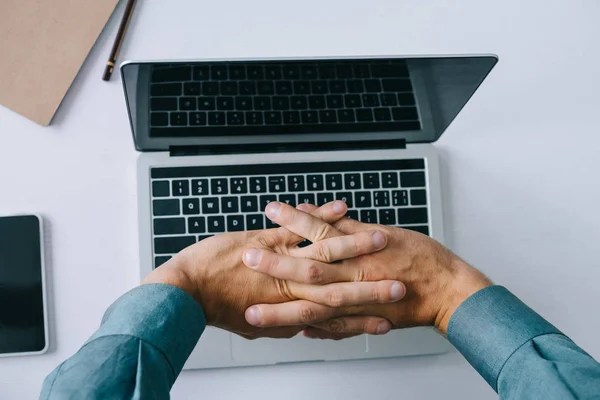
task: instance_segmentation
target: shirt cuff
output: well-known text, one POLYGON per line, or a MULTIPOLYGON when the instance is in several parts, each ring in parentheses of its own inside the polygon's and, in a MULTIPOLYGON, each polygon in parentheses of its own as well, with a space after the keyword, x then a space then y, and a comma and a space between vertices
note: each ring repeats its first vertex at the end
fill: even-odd
POLYGON ((479 291, 472 295, 457 308, 449 322, 447 333, 448 339, 492 387, 496 391, 498 377, 505 363, 517 349, 535 337, 542 335, 561 332, 522 302, 505 288, 501 286, 490 286, 479 291))
POLYGON ((100 337, 114 335, 128 335, 136 337, 154 346, 164 355, 171 365, 175 378, 181 371, 184 364, 196 345, 206 325, 206 319, 201 307, 191 296, 181 289, 167 284, 146 284, 137 287, 125 294, 112 304, 104 315, 101 326, 87 342, 90 342, 100 337))

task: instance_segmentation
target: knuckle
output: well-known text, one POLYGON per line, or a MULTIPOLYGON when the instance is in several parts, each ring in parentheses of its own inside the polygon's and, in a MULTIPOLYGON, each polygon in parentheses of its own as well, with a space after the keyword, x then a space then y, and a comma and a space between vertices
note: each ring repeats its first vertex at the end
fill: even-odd
POLYGON ((309 323, 313 322, 317 320, 317 315, 316 311, 310 306, 308 305, 304 305, 300 308, 299 313, 300 321, 303 323, 309 323))
POLYGON ((333 320, 329 320, 326 324, 326 330, 327 330, 334 333, 338 333, 343 332, 345 327, 345 323, 342 320, 338 319, 331 319, 333 320))
POLYGON ((329 291, 326 295, 326 303, 331 307, 339 307, 343 305, 344 305, 344 301, 345 299, 343 293, 338 290, 331 290, 333 291, 329 291))
POLYGON ((306 272, 306 277, 305 279, 306 283, 312 283, 310 284, 320 283, 322 280, 323 276, 323 272, 321 268, 317 265, 314 262, 307 267, 306 272))
POLYGON ((332 231, 332 226, 328 224, 324 223, 320 223, 315 233, 315 240, 313 241, 320 241, 327 238, 331 235, 332 231))
POLYGON ((361 282, 368 281, 372 280, 372 274, 368 269, 364 268, 358 268, 354 273, 353 281, 357 282, 361 282))
POLYGON ((370 297, 373 303, 374 302, 375 303, 381 301, 382 299, 382 297, 377 285, 373 285, 373 286, 371 289, 370 297))
POLYGON ((323 262, 329 263, 333 261, 331 251, 328 246, 322 243, 317 243, 316 246, 315 251, 317 258, 323 262))

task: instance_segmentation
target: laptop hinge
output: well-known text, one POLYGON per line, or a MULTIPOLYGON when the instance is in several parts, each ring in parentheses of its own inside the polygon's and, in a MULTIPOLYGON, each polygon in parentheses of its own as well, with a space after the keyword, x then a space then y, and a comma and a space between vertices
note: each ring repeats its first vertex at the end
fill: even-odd
POLYGON ((386 139, 384 140, 354 141, 342 142, 283 143, 261 143, 230 145, 212 145, 190 146, 170 146, 169 149, 170 156, 174 157, 185 156, 212 155, 235 154, 266 153, 297 152, 345 151, 352 150, 369 150, 392 149, 406 149, 406 139, 386 139))

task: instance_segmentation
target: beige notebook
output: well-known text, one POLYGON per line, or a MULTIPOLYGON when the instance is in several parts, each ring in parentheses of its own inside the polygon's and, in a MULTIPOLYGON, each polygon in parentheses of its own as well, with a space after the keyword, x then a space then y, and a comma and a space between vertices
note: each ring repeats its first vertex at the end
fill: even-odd
POLYGON ((0 104, 5 106, 41 125, 48 125, 89 52, 119 0, 0 0, 0 104))

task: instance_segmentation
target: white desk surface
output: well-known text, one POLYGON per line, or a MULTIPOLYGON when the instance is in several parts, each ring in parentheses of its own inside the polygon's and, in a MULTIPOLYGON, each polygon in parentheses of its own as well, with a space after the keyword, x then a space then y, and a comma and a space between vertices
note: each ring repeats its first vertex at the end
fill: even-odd
MULTIPOLYGON (((500 64, 437 144, 443 157, 443 177, 448 246, 500 283, 505 285, 595 357, 600 359, 600 289, 600 210, 600 131, 598 124, 600 82, 598 49, 600 2, 588 1, 462 1, 459 5, 442 0, 431 1, 379 0, 307 0, 295 3, 271 0, 235 1, 139 1, 119 60, 219 57, 485 53, 498 53, 500 64)), ((44 377, 63 360, 74 353, 97 327, 106 306, 138 282, 138 255, 135 170, 137 156, 131 139, 119 75, 108 84, 100 79, 123 8, 122 3, 94 48, 50 127, 43 128, 6 109, 0 107, 0 213, 40 212, 50 224, 49 273, 52 352, 41 356, 0 359, 0 399, 36 399, 44 377)), ((444 355, 387 360, 306 364, 271 367, 183 372, 172 390, 173 399, 341 399, 392 398, 496 399, 496 395, 457 352, 444 355)))

